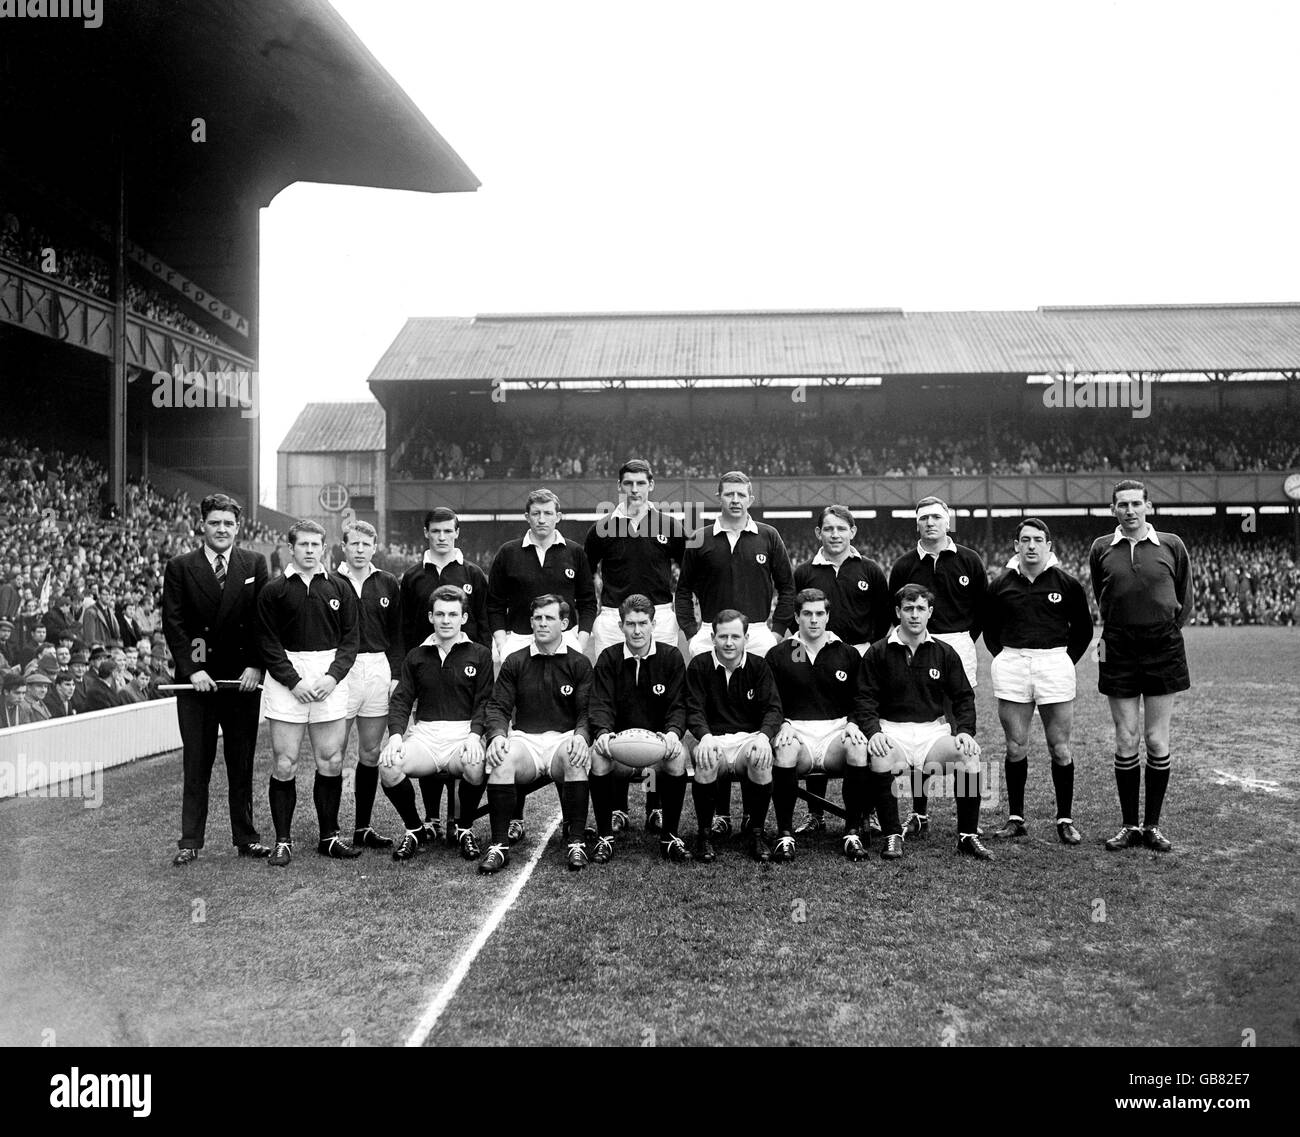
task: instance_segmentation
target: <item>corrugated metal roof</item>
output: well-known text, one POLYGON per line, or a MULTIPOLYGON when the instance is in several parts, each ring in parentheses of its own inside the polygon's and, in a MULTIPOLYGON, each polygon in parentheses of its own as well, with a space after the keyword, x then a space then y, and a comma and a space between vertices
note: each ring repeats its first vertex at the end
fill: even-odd
POLYGON ((595 380, 625 378, 711 378, 756 376, 1034 374, 1135 372, 1275 371, 1300 369, 1300 304, 1043 308, 1033 311, 905 312, 898 310, 545 314, 409 319, 371 374, 370 381, 595 380))
POLYGON ((385 449, 385 412, 376 402, 341 402, 337 403, 310 403, 305 406, 279 446, 278 452, 308 453, 373 451, 385 449))

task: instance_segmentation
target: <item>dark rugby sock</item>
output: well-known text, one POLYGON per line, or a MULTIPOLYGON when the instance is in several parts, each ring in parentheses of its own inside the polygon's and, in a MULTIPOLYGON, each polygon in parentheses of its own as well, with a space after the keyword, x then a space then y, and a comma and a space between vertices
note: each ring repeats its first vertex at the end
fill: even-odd
POLYGON ((669 775, 661 772, 658 776, 663 813, 663 831, 661 836, 678 835, 685 795, 687 779, 685 775, 669 775))
POLYGON ((890 772, 881 772, 870 770, 869 775, 868 801, 875 806, 881 827, 882 836, 901 835, 902 829, 898 806, 898 798, 894 792, 896 782, 895 775, 890 772))
MULTIPOLYGON (((647 815, 656 809, 662 808, 666 810, 666 804, 662 804, 663 796, 662 790, 651 790, 646 792, 646 799, 645 806, 647 815)), ((660 774, 656 776, 661 779, 666 775, 660 774)))
POLYGON ((567 781, 562 784, 561 797, 564 816, 567 823, 570 842, 582 841, 589 810, 589 783, 585 781, 567 781))
POLYGON ((408 831, 417 831, 422 827, 413 787, 409 778, 403 777, 401 781, 391 786, 385 785, 383 789, 386 796, 396 809, 408 831))
POLYGON ((1028 768, 1027 758, 1016 762, 1008 758, 1004 762, 1004 768, 1010 816, 1024 818, 1024 802, 1028 768))
POLYGON ((1146 761, 1145 782, 1146 796, 1144 814, 1144 826, 1155 826, 1159 824, 1161 810, 1166 793, 1170 775, 1171 756, 1152 757, 1149 753, 1146 761))
MULTIPOLYGON (((595 820, 598 834, 603 837, 612 836, 612 819, 613 803, 617 793, 613 774, 597 775, 592 774, 589 781, 591 805, 595 815, 595 820)), ((619 779, 626 791, 626 780, 619 779)))
POLYGON ((269 789, 269 807, 277 841, 289 841, 291 837, 291 824, 296 805, 296 783, 295 779, 281 780, 271 778, 269 789))
POLYGON ((854 830, 863 829, 869 794, 869 773, 868 767, 846 766, 844 772, 842 790, 846 815, 846 828, 854 830))
POLYGON ((714 815, 713 808, 717 787, 713 784, 702 784, 695 781, 692 785, 692 796, 697 819, 697 831, 700 836, 707 836, 710 831, 714 815))
POLYGON ((426 775, 419 778, 421 792, 426 818, 432 820, 438 820, 440 813, 443 779, 441 775, 426 775))
POLYGON ((513 784, 489 784, 487 788, 492 844, 509 845, 509 827, 516 805, 517 790, 513 784))
POLYGON ((1115 778, 1121 810, 1123 825, 1133 827, 1137 826, 1139 813, 1140 782, 1141 778, 1138 754, 1126 757, 1116 754, 1114 761, 1115 778))
MULTIPOLYGON (((824 798, 827 796, 829 785, 829 777, 824 774, 809 774, 805 781, 806 790, 811 794, 824 798)), ((819 805, 810 803, 809 808, 810 814, 823 815, 823 808, 819 805)), ((780 826, 778 806, 778 828, 780 826)), ((774 788, 774 801, 776 800, 774 788)))
POLYGON ((342 792, 342 775, 329 776, 317 772, 313 789, 313 797, 317 813, 320 831, 320 838, 324 840, 337 835, 339 829, 338 818, 342 792))
POLYGON ((379 781, 378 766, 370 766, 358 763, 355 773, 354 787, 355 793, 355 817, 354 828, 363 829, 370 826, 375 798, 379 781))
POLYGON ((797 770, 793 767, 774 767, 772 772, 771 797, 775 810, 775 816, 778 832, 783 833, 791 831, 793 827, 793 816, 797 797, 798 781, 797 770))
POLYGON ((459 783, 459 808, 458 823, 461 828, 471 828, 475 819, 486 787, 485 783, 474 784, 462 779, 459 783))
POLYGON ((960 834, 976 834, 978 829, 981 800, 981 777, 978 769, 966 773, 959 769, 955 773, 955 783, 958 795, 956 803, 958 830, 960 834))
POLYGON ((612 785, 611 809, 617 809, 627 813, 629 808, 629 794, 630 780, 623 778, 616 778, 612 785))
POLYGON ((772 796, 772 783, 763 784, 753 783, 747 775, 743 780, 742 786, 749 786, 749 801, 747 811, 749 815, 749 829, 763 831, 772 796))
POLYGON ((1062 764, 1052 763, 1051 770, 1056 802, 1056 813, 1057 819, 1072 818, 1072 807, 1075 769, 1073 762, 1062 764))

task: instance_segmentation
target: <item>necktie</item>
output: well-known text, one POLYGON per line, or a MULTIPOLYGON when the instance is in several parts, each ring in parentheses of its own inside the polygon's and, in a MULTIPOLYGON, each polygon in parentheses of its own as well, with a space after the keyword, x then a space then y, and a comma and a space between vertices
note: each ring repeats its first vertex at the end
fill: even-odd
POLYGON ((219 588, 223 588, 226 577, 226 570, 224 556, 221 554, 216 554, 214 569, 217 583, 219 588))

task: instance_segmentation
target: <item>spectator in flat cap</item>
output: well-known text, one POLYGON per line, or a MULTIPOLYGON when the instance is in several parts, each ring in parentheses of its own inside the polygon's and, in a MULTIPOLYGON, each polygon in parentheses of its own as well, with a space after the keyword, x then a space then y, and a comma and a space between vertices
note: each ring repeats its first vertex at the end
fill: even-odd
POLYGON ((44 702, 52 686, 49 675, 39 669, 35 669, 25 676, 27 684, 26 697, 26 702, 31 714, 33 722, 46 721, 51 717, 51 712, 44 702))

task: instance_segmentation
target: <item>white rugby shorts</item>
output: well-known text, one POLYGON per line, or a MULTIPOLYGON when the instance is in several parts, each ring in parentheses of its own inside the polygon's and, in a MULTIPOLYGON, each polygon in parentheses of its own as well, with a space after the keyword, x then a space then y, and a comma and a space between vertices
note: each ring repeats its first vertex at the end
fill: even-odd
POLYGON ((977 676, 978 668, 975 644, 968 631, 953 633, 931 633, 935 639, 943 640, 955 649, 961 659, 966 676, 972 689, 977 688, 977 676))
POLYGON ((386 654, 381 652, 359 652, 348 676, 349 695, 346 717, 387 717, 389 706, 389 688, 392 677, 391 670, 386 654))
POLYGON ((512 729, 507 736, 511 746, 522 750, 532 760, 535 770, 534 781, 549 776, 553 759, 558 748, 574 736, 574 732, 549 731, 538 733, 523 732, 512 729))
POLYGON ((786 720, 788 724, 808 751, 812 759, 812 769, 817 772, 823 769, 827 752, 832 744, 839 741, 848 724, 847 716, 831 720, 786 720))
MULTIPOLYGON (((591 655, 594 661, 606 647, 626 642, 619 623, 619 610, 615 607, 601 607, 593 624, 591 640, 591 655)), ((673 648, 678 647, 680 632, 672 603, 655 605, 653 625, 653 635, 655 640, 673 648)))
MULTIPOLYGON (((767 738, 762 732, 736 732, 713 735, 714 741, 719 745, 720 751, 718 770, 720 776, 726 776, 735 772, 741 752, 751 743, 760 738, 767 738)), ((687 776, 693 776, 696 768, 692 756, 688 761, 687 776)))
POLYGON ((408 778, 447 773, 452 762, 459 758, 460 751, 470 734, 470 720, 436 720, 432 721, 416 721, 404 738, 403 759, 399 767, 408 778))
POLYGON ((992 683, 995 697, 1009 702, 1045 705, 1072 701, 1076 694, 1076 672, 1065 645, 1044 649, 1004 647, 992 661, 992 683))
MULTIPOLYGON (((748 630, 748 639, 745 649, 748 653, 761 657, 765 656, 769 650, 780 642, 780 638, 767 627, 766 623, 751 621, 748 630)), ((712 651, 713 647, 712 636, 714 626, 710 623, 702 623, 699 630, 688 643, 688 654, 690 658, 712 651)))
MULTIPOLYGON (((944 738, 952 737, 952 730, 946 719, 940 718, 930 722, 896 722, 880 719, 881 730, 894 745, 887 757, 896 764, 900 759, 909 767, 917 768, 923 765, 935 745, 944 738)), ((873 763, 881 760, 873 758, 873 763)))
MULTIPOLYGON (((264 679, 261 712, 264 718, 296 723, 322 723, 345 719, 349 697, 349 676, 344 676, 327 700, 299 703, 290 690, 267 673, 264 679)), ((302 680, 313 680, 323 678, 336 657, 335 648, 318 651, 287 651, 286 655, 302 680)))

